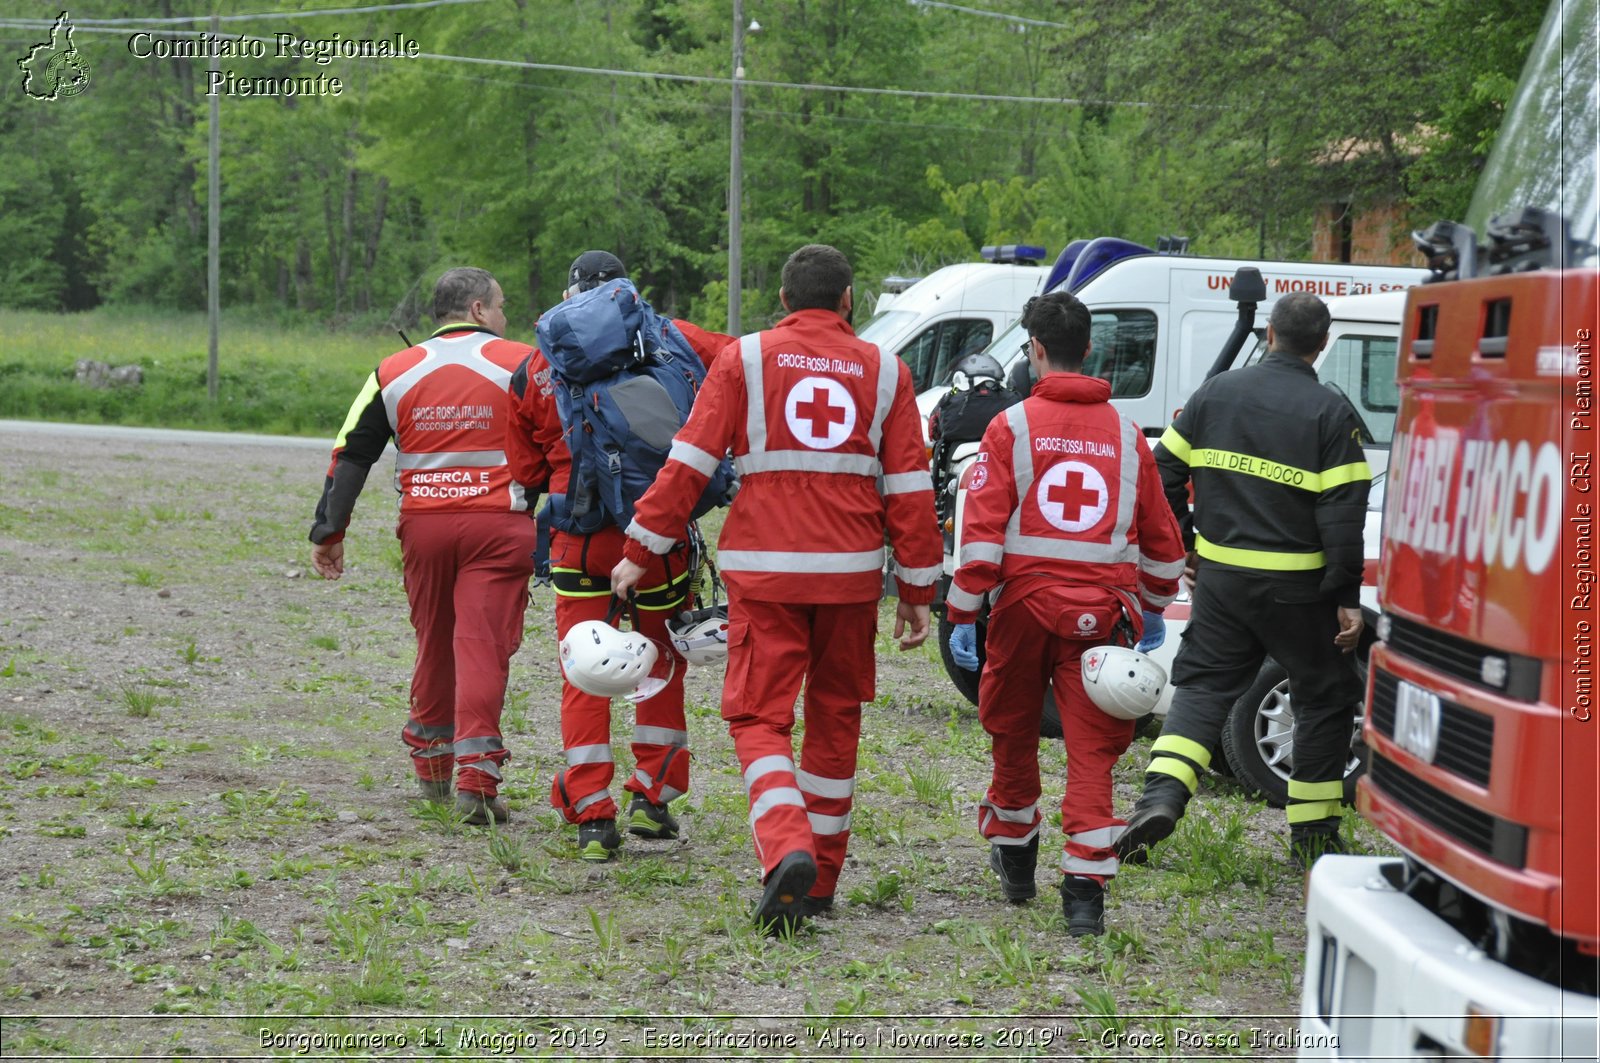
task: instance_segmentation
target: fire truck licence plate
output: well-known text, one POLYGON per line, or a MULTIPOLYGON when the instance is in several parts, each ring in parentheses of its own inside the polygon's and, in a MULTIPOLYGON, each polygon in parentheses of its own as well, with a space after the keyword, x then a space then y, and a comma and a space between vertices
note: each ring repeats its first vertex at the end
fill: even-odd
POLYGON ((1397 683, 1394 738, 1398 745, 1427 763, 1433 763, 1437 749, 1441 712, 1440 698, 1430 691, 1402 680, 1397 683))

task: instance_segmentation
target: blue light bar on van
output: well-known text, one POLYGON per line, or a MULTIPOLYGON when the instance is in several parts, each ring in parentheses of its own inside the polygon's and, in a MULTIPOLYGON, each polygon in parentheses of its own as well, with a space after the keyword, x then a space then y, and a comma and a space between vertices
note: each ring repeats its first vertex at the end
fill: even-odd
POLYGON ((1048 257, 1047 248, 1035 245, 1014 244, 1010 245, 988 245, 981 248, 980 255, 986 261, 1001 264, 1035 265, 1048 257))

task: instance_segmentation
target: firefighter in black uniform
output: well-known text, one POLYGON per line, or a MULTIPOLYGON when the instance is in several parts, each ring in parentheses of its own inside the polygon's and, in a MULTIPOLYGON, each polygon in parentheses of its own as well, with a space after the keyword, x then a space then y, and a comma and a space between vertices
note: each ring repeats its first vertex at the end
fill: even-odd
POLYGON ((1363 566, 1363 530, 1371 473, 1363 455, 1357 418, 1347 401, 1319 384, 1312 364, 1327 342, 1330 315, 1323 301, 1307 293, 1293 293, 1276 302, 1267 328, 1268 355, 1258 364, 1214 377, 1197 390, 1154 449, 1167 497, 1179 521, 1195 574, 1192 614, 1173 665, 1175 694, 1160 737, 1153 743, 1144 788, 1115 850, 1123 861, 1142 862, 1150 846, 1171 834, 1209 764, 1231 706, 1244 693, 1268 654, 1287 670, 1294 703, 1294 760, 1287 807, 1292 858, 1308 866, 1320 853, 1343 851, 1337 832, 1353 705, 1362 695, 1352 658, 1363 624, 1358 598, 1363 566), (1187 503, 1192 481, 1194 509, 1187 503))

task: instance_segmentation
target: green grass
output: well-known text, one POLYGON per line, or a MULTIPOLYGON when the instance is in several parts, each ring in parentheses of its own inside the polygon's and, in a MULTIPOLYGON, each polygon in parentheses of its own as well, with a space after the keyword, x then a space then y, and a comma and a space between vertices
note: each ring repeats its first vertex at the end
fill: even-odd
POLYGON ((400 339, 388 331, 364 335, 246 321, 224 314, 219 343, 219 397, 214 404, 207 396, 207 325, 203 314, 103 308, 73 315, 0 309, 0 328, 9 339, 0 358, 0 418, 30 419, 332 437, 364 379, 380 360, 400 347, 400 339), (92 390, 74 381, 74 362, 87 357, 118 365, 138 363, 144 370, 144 382, 139 387, 92 390))

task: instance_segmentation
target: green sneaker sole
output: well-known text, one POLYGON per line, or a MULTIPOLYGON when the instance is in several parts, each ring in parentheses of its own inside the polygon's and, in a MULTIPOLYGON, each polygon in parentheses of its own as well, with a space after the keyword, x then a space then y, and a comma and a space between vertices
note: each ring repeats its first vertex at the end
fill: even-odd
POLYGON ((633 813, 627 824, 627 830, 635 835, 660 840, 668 840, 677 838, 678 830, 659 823, 643 811, 633 813))
POLYGON ((616 850, 608 849, 599 842, 595 841, 578 850, 581 859, 593 862, 606 862, 614 857, 616 850))

